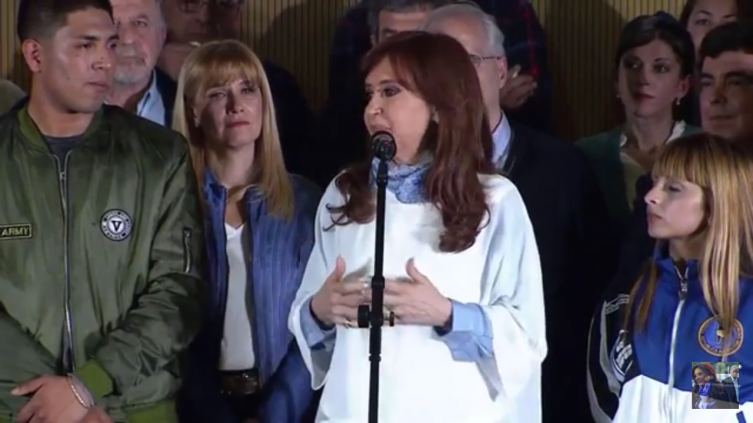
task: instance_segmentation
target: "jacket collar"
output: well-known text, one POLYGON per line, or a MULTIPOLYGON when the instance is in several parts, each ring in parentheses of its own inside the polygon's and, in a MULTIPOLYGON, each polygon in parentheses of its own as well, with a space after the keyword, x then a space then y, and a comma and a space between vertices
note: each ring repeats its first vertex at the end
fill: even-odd
MULTIPOLYGON (((28 99, 25 99, 16 110, 19 127, 23 139, 30 143, 33 146, 40 149, 48 150, 46 142, 43 135, 36 124, 30 116, 28 112, 28 99)), ((83 140, 87 139, 98 130, 102 122, 103 108, 100 108, 94 115, 91 122, 80 138, 83 140)))
MULTIPOLYGON (((224 204, 227 200, 227 189, 219 183, 213 172, 209 167, 205 167, 202 172, 202 188, 205 200, 213 209, 222 205, 224 209, 224 204)), ((246 191, 244 195, 244 200, 248 206, 249 205, 262 202, 264 198, 263 192, 255 185, 251 185, 246 191)))
POLYGON ((674 260, 669 254, 669 249, 668 242, 659 240, 653 254, 653 259, 658 269, 658 276, 660 281, 674 281, 677 283, 661 283, 663 287, 676 293, 680 287, 681 278, 687 282, 688 286, 688 293, 692 295, 702 295, 702 290, 699 277, 699 264, 698 260, 689 260, 682 263, 674 260))

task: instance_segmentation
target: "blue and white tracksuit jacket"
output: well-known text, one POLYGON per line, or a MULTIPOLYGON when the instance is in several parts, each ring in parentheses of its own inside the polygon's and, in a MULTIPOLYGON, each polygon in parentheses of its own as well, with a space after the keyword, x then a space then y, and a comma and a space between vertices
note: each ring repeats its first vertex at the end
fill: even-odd
MULTIPOLYGON (((608 422, 621 423, 726 423, 753 422, 753 279, 744 278, 740 280, 740 294, 737 321, 731 335, 732 353, 723 358, 720 351, 719 324, 704 300, 696 262, 690 262, 682 269, 676 266, 671 259, 658 251, 653 258, 657 266, 658 280, 646 325, 642 330, 624 330, 624 319, 632 283, 615 284, 608 291, 592 322, 589 338, 588 369, 588 390, 592 414, 596 423, 608 422), (711 410, 692 409, 692 368, 694 362, 721 362, 740 362, 739 409, 711 410), (750 372, 751 384, 745 383, 750 372)), ((635 316, 638 302, 636 298, 631 316, 635 316)))

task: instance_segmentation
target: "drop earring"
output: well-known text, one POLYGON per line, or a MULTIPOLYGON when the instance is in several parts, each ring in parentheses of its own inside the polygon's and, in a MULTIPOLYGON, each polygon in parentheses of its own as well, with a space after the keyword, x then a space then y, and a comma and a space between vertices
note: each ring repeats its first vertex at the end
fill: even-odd
POLYGON ((678 97, 676 100, 675 104, 678 106, 679 106, 681 102, 681 98, 678 97))

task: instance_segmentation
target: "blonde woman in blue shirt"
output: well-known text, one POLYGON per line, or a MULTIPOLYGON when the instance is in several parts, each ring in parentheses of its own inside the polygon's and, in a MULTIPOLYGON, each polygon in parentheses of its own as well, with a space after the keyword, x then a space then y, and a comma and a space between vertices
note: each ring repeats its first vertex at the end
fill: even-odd
POLYGON ((651 16, 641 16, 628 23, 621 33, 615 58, 615 87, 625 113, 625 123, 612 130, 580 140, 577 144, 586 154, 593 167, 606 200, 611 218, 615 226, 615 234, 623 236, 635 195, 635 183, 640 176, 650 170, 654 160, 662 146, 676 138, 698 130, 676 119, 678 106, 690 90, 695 60, 694 46, 691 36, 681 24, 668 14, 660 12, 651 16))

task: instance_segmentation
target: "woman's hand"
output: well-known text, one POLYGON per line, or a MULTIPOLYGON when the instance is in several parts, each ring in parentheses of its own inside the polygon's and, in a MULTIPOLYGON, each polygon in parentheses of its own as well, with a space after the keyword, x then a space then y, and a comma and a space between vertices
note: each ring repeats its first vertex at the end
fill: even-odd
POLYGON ((421 325, 441 327, 448 323, 452 314, 452 302, 440 293, 427 277, 416 269, 413 259, 407 262, 406 268, 410 280, 399 281, 387 280, 385 284, 384 301, 385 308, 395 314, 395 324, 421 325))
POLYGON ((519 64, 510 69, 508 79, 503 87, 500 91, 500 102, 504 110, 517 110, 526 103, 534 94, 537 86, 536 82, 532 76, 519 73, 521 70, 519 64))
POLYGON ((332 326, 336 324, 342 324, 352 328, 356 326, 358 306, 365 302, 369 284, 361 282, 356 276, 350 276, 343 278, 345 271, 345 263, 343 258, 338 256, 335 269, 328 277, 321 288, 313 297, 311 303, 311 311, 318 320, 328 326, 332 326))

